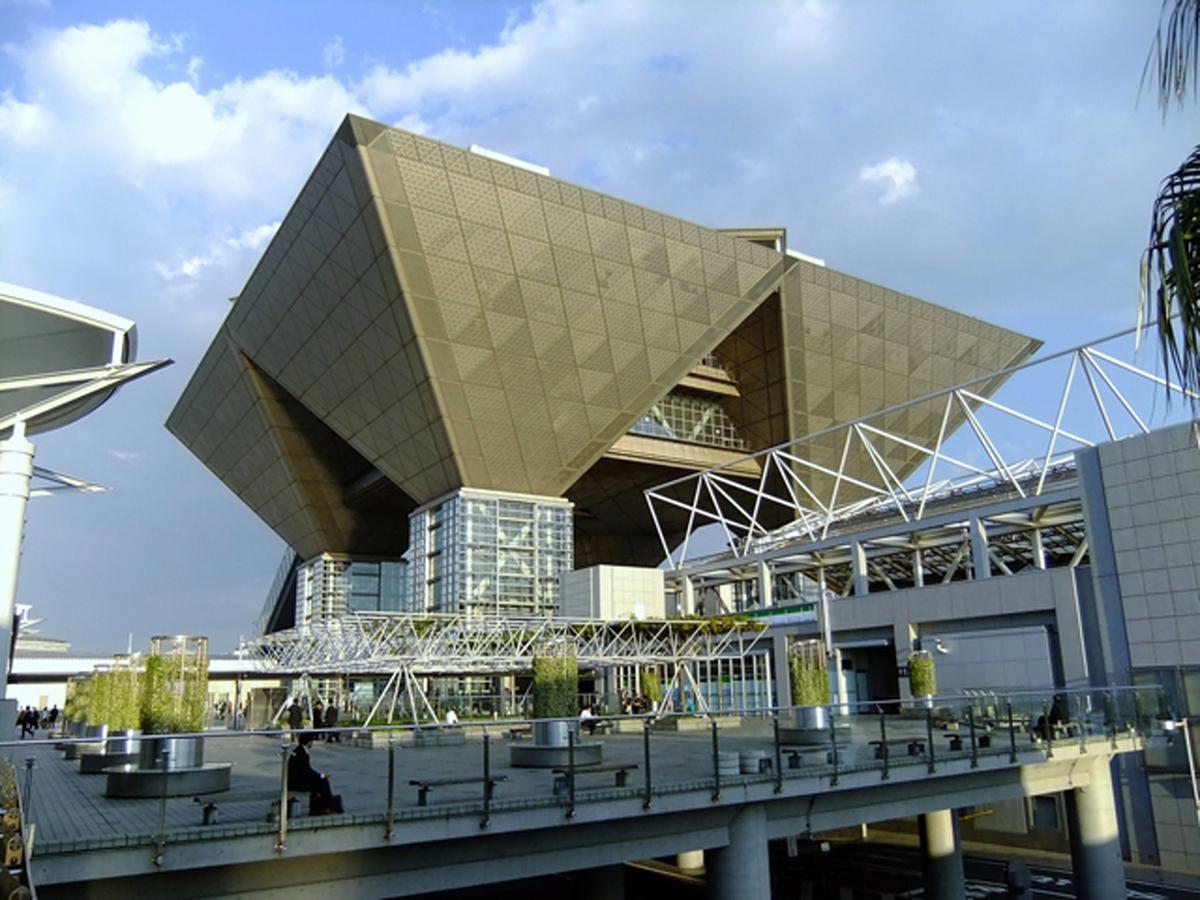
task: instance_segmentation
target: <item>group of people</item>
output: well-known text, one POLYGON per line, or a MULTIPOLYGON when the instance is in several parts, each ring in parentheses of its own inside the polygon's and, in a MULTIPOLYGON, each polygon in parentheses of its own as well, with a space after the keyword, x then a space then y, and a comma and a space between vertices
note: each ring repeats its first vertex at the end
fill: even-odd
POLYGON ((43 707, 40 711, 33 707, 27 705, 24 709, 19 711, 16 723, 21 729, 20 738, 25 739, 27 735, 36 738, 37 729, 54 729, 59 716, 59 710, 56 704, 48 710, 43 707))
POLYGON ((647 713, 653 711, 654 705, 646 696, 639 694, 634 694, 630 692, 622 692, 621 697, 621 710, 626 715, 634 715, 647 713))
MULTIPOLYGON (((327 707, 318 699, 312 706, 312 726, 313 730, 335 728, 338 724, 340 713, 335 701, 331 700, 327 707)), ((304 727, 304 713, 298 699, 294 699, 288 709, 288 721, 289 727, 294 733, 304 727)), ((336 731, 320 733, 319 737, 329 742, 341 743, 341 734, 336 731)), ((314 734, 314 740, 319 736, 314 734)))

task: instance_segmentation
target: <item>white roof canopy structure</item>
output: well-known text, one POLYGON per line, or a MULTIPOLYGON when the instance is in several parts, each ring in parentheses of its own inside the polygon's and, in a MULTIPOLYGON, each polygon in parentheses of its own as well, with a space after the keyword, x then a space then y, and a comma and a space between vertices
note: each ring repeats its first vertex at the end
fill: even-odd
POLYGON ((136 326, 132 321, 82 304, 0 281, 0 434, 21 421, 27 434, 47 431, 77 420, 103 403, 119 385, 170 363, 168 359, 136 363, 136 326))

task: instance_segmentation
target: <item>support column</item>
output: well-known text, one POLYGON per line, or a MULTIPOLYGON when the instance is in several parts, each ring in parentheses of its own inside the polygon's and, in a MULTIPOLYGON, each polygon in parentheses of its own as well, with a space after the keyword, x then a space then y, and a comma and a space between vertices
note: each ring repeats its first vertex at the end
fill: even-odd
POLYGON ((850 546, 850 559, 853 576, 854 595, 865 595, 869 593, 869 582, 865 549, 859 541, 853 541, 850 546))
POLYGON ((695 591, 691 578, 686 575, 682 577, 682 589, 680 595, 680 603, 681 605, 680 614, 686 616, 691 616, 695 614, 695 591))
POLYGON ((832 692, 841 715, 849 715, 851 711, 848 701, 848 687, 846 675, 842 665, 842 651, 834 646, 829 658, 829 664, 832 692))
POLYGON ((1094 900, 1119 900, 1126 896, 1124 867, 1121 854, 1112 779, 1109 760, 1105 758, 1092 763, 1090 782, 1087 787, 1081 787, 1065 792, 1066 808, 1076 895, 1094 900))
POLYGON ((742 808, 729 824, 729 845, 709 851, 707 862, 710 900, 770 900, 770 879, 765 807, 761 804, 752 804, 742 808))
POLYGON ((19 421, 14 424, 11 436, 0 442, 0 701, 6 696, 15 599, 27 501, 29 497, 35 447, 25 436, 25 424, 19 421))
POLYGON ((978 580, 991 577, 991 562, 988 551, 988 542, 985 523, 979 517, 971 517, 969 521, 969 528, 973 577, 978 580))
MULTIPOLYGON (((923 858, 924 896, 930 900, 957 900, 965 896, 965 882, 962 856, 957 831, 957 824, 952 810, 939 810, 919 816, 920 844, 923 858)), ((1079 896, 1090 896, 1082 892, 1079 896)))
POLYGON ((913 575, 913 582, 915 587, 925 587, 925 574, 921 549, 918 547, 913 549, 912 553, 913 575))
POLYGON ((786 634, 776 632, 772 634, 772 654, 773 674, 775 689, 775 705, 779 708, 786 708, 793 705, 789 659, 788 654, 788 638, 786 634))
POLYGON ((697 875, 702 874, 705 870, 705 858, 704 849, 699 849, 676 854, 676 866, 682 874, 697 875))
POLYGON ((1035 568, 1044 570, 1046 567, 1046 562, 1041 528, 1034 528, 1031 534, 1031 543, 1033 562, 1035 568))
POLYGON ((761 561, 757 565, 757 575, 759 602, 759 607, 764 609, 774 606, 773 575, 772 569, 768 563, 761 561))

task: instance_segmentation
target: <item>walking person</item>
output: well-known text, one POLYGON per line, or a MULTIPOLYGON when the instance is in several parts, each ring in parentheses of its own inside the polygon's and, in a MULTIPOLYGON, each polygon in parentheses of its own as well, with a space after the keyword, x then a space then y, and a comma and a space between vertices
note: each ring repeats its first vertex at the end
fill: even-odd
MULTIPOLYGON (((335 700, 331 700, 330 704, 326 709, 323 721, 325 729, 335 728, 338 723, 339 710, 335 700)), ((335 742, 340 743, 340 733, 335 731, 330 731, 325 736, 326 742, 335 742)))
POLYGON ((303 711, 297 699, 293 698, 291 705, 288 708, 288 725, 294 739, 303 725, 303 711))

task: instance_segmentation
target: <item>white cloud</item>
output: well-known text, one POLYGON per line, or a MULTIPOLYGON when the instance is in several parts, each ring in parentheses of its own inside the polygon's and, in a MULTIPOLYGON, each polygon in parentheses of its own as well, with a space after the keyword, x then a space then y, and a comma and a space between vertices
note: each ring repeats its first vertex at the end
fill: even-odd
POLYGON ((216 242, 205 252, 186 256, 173 262, 157 261, 154 266, 155 270, 164 281, 175 282, 195 279, 212 266, 228 266, 234 258, 240 259, 262 249, 279 228, 280 220, 245 230, 216 242))
POLYGON ((343 64, 345 57, 345 49, 342 36, 336 36, 324 46, 322 55, 326 70, 336 68, 343 64))
POLYGON ((141 458, 142 454, 138 452, 117 450, 111 448, 107 450, 108 455, 122 462, 129 462, 141 458))
POLYGON ((0 94, 0 136, 18 143, 31 142, 40 136, 44 119, 41 108, 37 104, 22 102, 13 97, 11 91, 5 91, 0 94))
POLYGON ((915 195, 919 190, 916 168, 909 160, 898 157, 891 157, 877 164, 864 167, 859 171, 859 180, 866 183, 882 185, 884 189, 879 199, 880 204, 888 205, 915 195))

